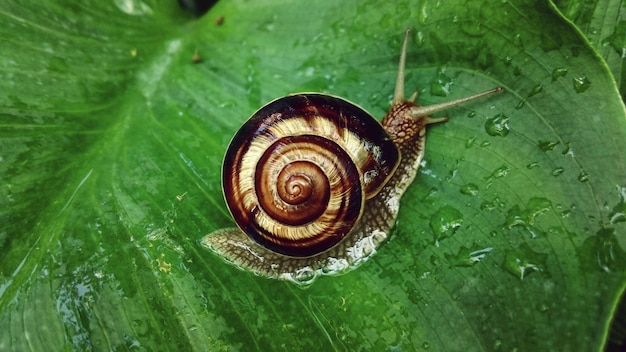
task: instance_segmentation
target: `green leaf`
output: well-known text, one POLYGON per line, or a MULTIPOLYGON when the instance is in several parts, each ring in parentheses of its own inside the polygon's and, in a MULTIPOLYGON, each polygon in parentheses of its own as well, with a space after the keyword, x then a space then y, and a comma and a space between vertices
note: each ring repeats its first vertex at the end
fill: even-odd
POLYGON ((624 202, 625 187, 626 113, 606 62, 573 24, 547 3, 521 0, 489 3, 406 1, 382 4, 352 1, 303 3, 222 1, 197 20, 176 7, 176 1, 129 0, 69 2, 59 0, 25 4, 5 0, 0 6, 0 177, 0 350, 373 350, 489 351, 494 350, 602 350, 619 295, 626 281, 624 202), (413 29, 407 62, 407 90, 418 89, 422 105, 446 101, 502 84, 507 93, 445 112, 451 121, 429 128, 424 166, 402 201, 399 220, 391 238, 372 259, 346 275, 321 278, 308 289, 255 276, 229 265, 199 245, 200 238, 216 229, 233 225, 221 195, 220 164, 231 135, 257 108, 276 97, 299 91, 319 91, 348 98, 381 118, 389 106, 404 28, 413 29))
POLYGON ((626 49, 626 8, 622 0, 597 0, 591 1, 569 0, 555 1, 556 5, 563 13, 568 18, 573 21, 607 63, 619 87, 623 98, 626 97, 626 90, 624 76, 626 73, 624 70, 626 49))

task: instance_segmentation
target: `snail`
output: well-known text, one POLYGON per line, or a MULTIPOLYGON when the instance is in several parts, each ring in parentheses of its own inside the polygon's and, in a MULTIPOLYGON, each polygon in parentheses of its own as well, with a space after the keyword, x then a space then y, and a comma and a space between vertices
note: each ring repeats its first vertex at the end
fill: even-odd
POLYGON ((289 280, 302 284, 310 284, 318 275, 344 272, 367 260, 388 237, 396 220, 402 195, 415 178, 424 153, 426 125, 447 121, 445 117, 433 118, 429 114, 502 91, 501 87, 449 102, 423 107, 414 102, 417 93, 404 100, 404 76, 407 45, 409 34, 407 29, 404 38, 391 108, 380 123, 362 108, 342 98, 320 93, 303 93, 285 96, 270 102, 256 111, 234 136, 225 155, 222 172, 223 191, 227 205, 238 227, 217 230, 202 239, 202 244, 238 267, 269 278, 289 280))

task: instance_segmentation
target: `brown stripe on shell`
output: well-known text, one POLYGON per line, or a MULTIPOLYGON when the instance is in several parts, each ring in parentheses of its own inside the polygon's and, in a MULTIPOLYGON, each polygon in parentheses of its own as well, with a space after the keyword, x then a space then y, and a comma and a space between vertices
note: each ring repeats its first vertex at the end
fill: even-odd
MULTIPOLYGON (((317 94, 301 94, 278 99, 259 109, 244 125, 233 138, 226 154, 223 169, 224 190, 229 209, 239 227, 254 240, 274 251, 291 256, 310 256, 327 250, 340 242, 359 218, 364 197, 372 197, 395 169, 399 161, 399 152, 380 124, 362 109, 340 98, 317 94), (321 145, 328 150, 324 162, 311 160, 310 170, 318 169, 328 174, 327 181, 315 182, 323 187, 329 187, 330 191, 309 192, 316 197, 309 201, 302 199, 288 201, 280 198, 281 192, 275 181, 287 166, 313 151, 321 145), (294 217, 291 212, 301 208, 307 208, 307 214, 294 217), (299 149, 293 146, 306 140, 312 141, 299 149), (282 165, 275 169, 261 165, 277 163, 282 165), (344 160, 355 160, 347 166, 344 160)), ((291 181, 303 185, 313 180, 319 180, 319 175, 307 176, 303 174, 291 181)))
POLYGON ((228 152, 235 144, 246 150, 251 140, 261 135, 265 138, 279 138, 285 135, 294 133, 303 134, 308 134, 307 129, 314 132, 310 134, 326 135, 342 146, 347 144, 346 151, 353 157, 363 174, 368 173, 369 177, 365 181, 365 192, 369 198, 379 190, 398 165, 400 157, 397 149, 379 122, 374 119, 362 108, 342 98, 326 95, 311 93, 294 95, 280 98, 269 103, 255 112, 234 137, 228 152), (295 118, 299 120, 291 125, 281 123, 295 118))
POLYGON ((253 229, 246 233, 258 242, 278 252, 296 256, 308 256, 330 248, 338 243, 360 217, 360 210, 363 202, 360 181, 360 174, 345 152, 334 142, 317 136, 303 135, 286 137, 278 140, 269 148, 258 163, 255 176, 256 192, 261 210, 250 221, 248 225, 253 229), (322 188, 309 190, 310 199, 299 198, 297 204, 291 204, 280 196, 282 185, 279 179, 286 169, 304 179, 312 180, 318 179, 315 183, 307 186, 322 188), (313 169, 316 174, 306 174, 313 169))

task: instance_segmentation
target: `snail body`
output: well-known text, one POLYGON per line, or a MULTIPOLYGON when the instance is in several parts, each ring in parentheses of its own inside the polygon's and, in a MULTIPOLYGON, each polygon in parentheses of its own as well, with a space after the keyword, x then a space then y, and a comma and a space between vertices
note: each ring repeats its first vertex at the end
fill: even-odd
POLYGON ((222 181, 226 202, 239 228, 220 229, 204 237, 201 243, 237 266, 265 277, 290 280, 304 284, 311 283, 318 275, 342 272, 355 267, 369 258, 386 239, 396 220, 402 195, 415 178, 424 153, 426 125, 448 120, 427 116, 435 112, 503 90, 498 88, 455 101, 424 107, 414 103, 415 96, 404 100, 404 68, 408 35, 407 30, 404 40, 392 106, 380 123, 363 109, 347 100, 326 94, 310 93, 295 94, 277 99, 260 108, 234 136, 226 153, 222 171, 222 181))

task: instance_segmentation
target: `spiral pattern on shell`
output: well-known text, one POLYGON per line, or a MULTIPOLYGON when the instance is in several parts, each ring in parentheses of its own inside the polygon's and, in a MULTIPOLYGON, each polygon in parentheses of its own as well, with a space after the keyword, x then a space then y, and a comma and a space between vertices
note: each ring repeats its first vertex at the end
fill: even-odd
POLYGON ((227 151, 223 169, 224 192, 229 209, 239 227, 256 242, 276 252, 290 256, 303 257, 314 255, 333 247, 345 237, 360 218, 365 201, 376 194, 398 165, 400 154, 379 123, 359 107, 340 98, 318 94, 299 94, 278 99, 259 109, 244 125, 234 137, 227 151))

